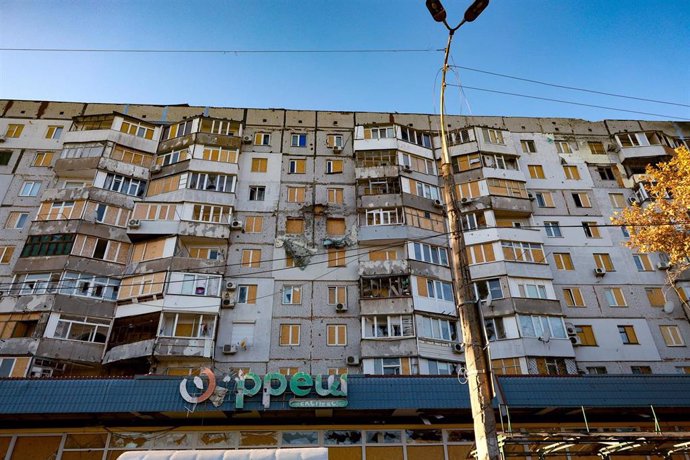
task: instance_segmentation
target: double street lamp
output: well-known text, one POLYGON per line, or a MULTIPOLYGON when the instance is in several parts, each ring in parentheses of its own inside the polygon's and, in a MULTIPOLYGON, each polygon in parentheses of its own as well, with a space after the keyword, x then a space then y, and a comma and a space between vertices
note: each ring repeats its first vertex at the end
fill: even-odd
POLYGON ((427 0, 426 5, 434 20, 443 23, 449 33, 443 64, 440 103, 440 127, 442 154, 442 175, 444 183, 443 189, 450 230, 450 246, 453 257, 451 266, 455 287, 455 299, 461 324, 465 352, 467 376, 474 428, 477 458, 481 460, 500 460, 500 451, 498 445, 495 415, 492 404, 491 365, 487 350, 480 309, 480 303, 473 300, 474 296, 471 287, 471 281, 465 248, 450 156, 447 143, 445 116, 445 93, 449 54, 454 33, 465 23, 474 21, 489 4, 489 0, 475 0, 465 12, 463 19, 454 28, 448 24, 446 11, 439 0, 427 0))

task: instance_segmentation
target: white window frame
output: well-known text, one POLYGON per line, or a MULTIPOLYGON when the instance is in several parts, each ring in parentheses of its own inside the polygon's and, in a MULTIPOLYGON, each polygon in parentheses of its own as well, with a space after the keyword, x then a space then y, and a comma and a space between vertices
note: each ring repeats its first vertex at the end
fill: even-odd
POLYGON ((555 221, 544 222, 544 227, 547 237, 552 238, 562 238, 562 234, 561 229, 559 225, 559 222, 555 221))
POLYGON ((18 196, 23 197, 37 197, 41 187, 41 181, 24 181, 19 192, 18 196))
POLYGON ((105 343, 108 335, 111 321, 107 319, 86 316, 76 315, 61 314, 58 319, 56 328, 52 337, 57 339, 82 342, 101 343, 105 343), (69 338, 73 326, 76 325, 82 327, 91 327, 93 328, 89 334, 87 340, 82 340, 75 338, 69 338), (102 334, 103 340, 102 342, 95 340, 98 333, 102 334), (63 330, 59 330, 62 326, 63 330))
POLYGON ((284 285, 282 289, 281 300, 282 305, 302 305, 302 285, 284 285), (295 293, 299 293, 299 300, 297 303, 295 300, 295 293))
POLYGON ((266 186, 252 185, 254 186, 249 186, 249 192, 248 201, 265 201, 266 193, 266 186), (252 199, 252 194, 254 196, 252 199))

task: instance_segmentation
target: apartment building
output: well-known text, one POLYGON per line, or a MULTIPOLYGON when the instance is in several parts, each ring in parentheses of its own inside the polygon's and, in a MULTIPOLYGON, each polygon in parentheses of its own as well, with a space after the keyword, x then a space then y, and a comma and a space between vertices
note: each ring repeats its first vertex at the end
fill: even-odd
MULTIPOLYGON (((225 373, 283 374, 462 375, 464 356, 449 264, 448 232, 439 174, 440 144, 438 118, 432 115, 19 101, 0 101, 0 191, 2 195, 0 253, 0 377, 156 375, 189 375, 206 366, 225 373)), ((634 201, 646 203, 644 165, 669 159, 674 147, 688 143, 690 123, 452 116, 448 118, 448 140, 474 291, 481 307, 493 370, 497 374, 526 375, 690 373, 688 304, 690 277, 684 276, 673 287, 666 284, 664 254, 638 254, 623 246, 626 230, 610 225, 609 216, 634 201)))

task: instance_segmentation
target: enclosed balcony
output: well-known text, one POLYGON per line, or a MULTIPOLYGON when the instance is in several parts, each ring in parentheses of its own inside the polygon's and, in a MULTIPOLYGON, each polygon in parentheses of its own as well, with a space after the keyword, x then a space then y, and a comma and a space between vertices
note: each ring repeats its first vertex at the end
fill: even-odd
POLYGON ((397 125, 380 126, 358 126, 355 128, 354 151, 377 150, 401 150, 415 155, 424 156, 428 156, 433 148, 431 133, 413 129, 405 126, 397 125))
POLYGON ((241 122, 237 121, 207 117, 199 117, 187 120, 164 127, 162 133, 159 152, 167 152, 175 150, 184 149, 195 144, 207 146, 216 146, 236 150, 240 149, 242 142, 242 126, 241 122))
POLYGON ((620 162, 627 166, 631 163, 650 161, 655 158, 662 159, 674 155, 674 141, 662 133, 658 132, 640 132, 636 133, 620 133, 615 136, 619 146, 620 150, 618 154, 620 162))
POLYGON ((113 114, 80 116, 73 119, 72 129, 63 135, 63 142, 67 144, 72 143, 89 143, 107 141, 137 150, 149 153, 156 153, 161 127, 126 115, 117 113, 113 114))
POLYGON ((228 239, 232 228, 232 208, 228 206, 220 206, 203 204, 164 202, 140 202, 135 205, 127 230, 130 238, 137 241, 158 236, 178 235, 195 237, 200 235, 206 238, 219 239, 228 239))

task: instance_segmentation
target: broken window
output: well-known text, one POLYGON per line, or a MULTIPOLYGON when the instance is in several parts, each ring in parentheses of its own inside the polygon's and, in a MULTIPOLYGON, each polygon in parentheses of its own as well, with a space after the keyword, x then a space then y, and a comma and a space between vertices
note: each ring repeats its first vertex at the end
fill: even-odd
POLYGON ((71 340, 101 343, 105 343, 111 320, 92 317, 61 314, 58 321, 53 337, 67 340, 71 340))
MULTIPOLYGON (((188 149, 182 149, 173 151, 163 154, 159 155, 156 160, 156 164, 163 166, 180 162, 189 159, 189 153, 188 149)), ((206 157, 207 148, 204 151, 204 159, 211 159, 206 157)))
POLYGON ((380 338, 403 337, 410 337, 414 335, 412 319, 412 315, 380 315, 378 316, 364 316, 362 319, 362 329, 364 338, 380 338))
POLYGON ((104 145, 100 143, 82 143, 80 144, 69 144, 65 145, 61 152, 60 157, 64 159, 75 158, 79 158, 98 157, 102 156, 104 149, 104 145))
POLYGON ((146 182, 141 180, 134 179, 124 176, 112 173, 108 173, 104 182, 103 189, 132 196, 142 196, 144 193, 146 182))
POLYGON ((382 209, 366 210, 364 226, 394 225, 401 224, 404 224, 402 209, 398 208, 392 208, 388 209, 382 209))
POLYGON ((234 193, 235 190, 236 176, 232 175, 225 175, 202 173, 191 173, 187 188, 191 189, 222 192, 229 193, 234 193))
POLYGON ((358 152, 356 158, 356 167, 373 167, 397 165, 397 153, 393 150, 377 150, 375 151, 358 152))
POLYGON ((159 336, 189 338, 212 338, 214 335, 215 317, 210 315, 202 315, 182 313, 164 313, 159 336))
POLYGON ((264 201, 265 199, 266 187, 264 186, 250 186, 249 189, 249 201, 264 201))
POLYGON ((222 277, 219 275, 208 275, 193 273, 187 273, 173 272, 170 279, 167 292, 171 294, 201 296, 219 296, 220 282, 222 277))
POLYGON ((329 430, 324 433, 324 443, 327 445, 345 445, 360 444, 362 439, 362 433, 359 431, 343 431, 345 430, 331 431, 329 430))
POLYGON ((411 296, 410 285, 410 280, 408 276, 394 276, 392 277, 362 278, 361 281, 361 287, 362 297, 380 298, 411 296))
POLYGON ((93 275, 87 273, 65 272, 60 285, 60 294, 95 298, 107 300, 116 300, 119 291, 120 280, 111 278, 93 275))
POLYGON ((370 179, 360 184, 360 189, 362 194, 367 195, 397 194, 401 192, 400 182, 398 178, 383 178, 379 179, 370 179))

